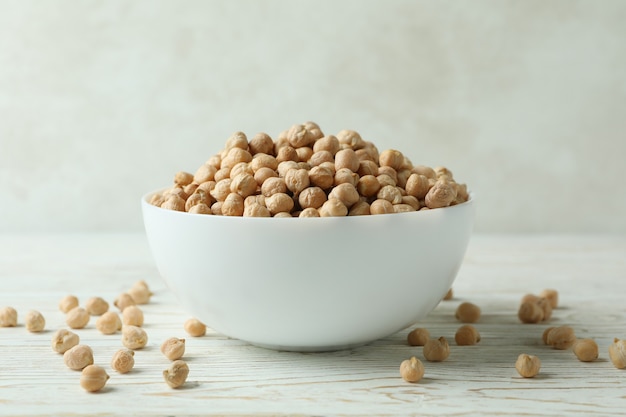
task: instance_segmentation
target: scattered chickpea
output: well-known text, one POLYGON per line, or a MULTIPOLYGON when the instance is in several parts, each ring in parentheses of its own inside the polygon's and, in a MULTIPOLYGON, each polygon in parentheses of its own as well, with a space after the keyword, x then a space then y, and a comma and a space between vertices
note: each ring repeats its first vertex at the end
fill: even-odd
POLYGON ((423 354, 426 360, 434 362, 442 361, 448 358, 450 351, 449 345, 445 337, 441 337, 437 339, 431 339, 424 345, 423 350, 423 354))
POLYGON ((111 362, 111 368, 117 372, 122 374, 127 373, 133 368, 135 363, 134 358, 134 351, 127 349, 119 349, 113 356, 111 362))
POLYGON ((122 322, 117 312, 111 311, 107 311, 99 317, 96 321, 96 329, 103 334, 108 335, 113 334, 122 329, 122 322))
POLYGON ((91 315, 94 316, 100 316, 109 310, 109 303, 101 297, 92 297, 86 301, 84 309, 91 315))
POLYGON ((560 326, 552 329, 548 332, 546 336, 547 344, 555 349, 562 350, 570 349, 577 339, 574 330, 569 326, 560 326))
POLYGON ((94 363, 93 353, 92 349, 88 345, 84 345, 78 344, 64 352, 63 358, 65 363, 67 367, 73 370, 81 370, 87 366, 94 363))
POLYGON ((70 328, 75 329, 81 329, 85 327, 88 323, 90 319, 90 315, 84 308, 80 307, 75 307, 69 311, 66 315, 66 323, 70 328))
POLYGON ((34 333, 43 331, 45 327, 45 318, 40 312, 35 310, 31 310, 26 314, 25 319, 25 326, 27 330, 34 333))
POLYGON ((137 305, 133 305, 125 308, 122 312, 122 323, 125 325, 131 325, 141 327, 144 323, 144 316, 143 312, 140 307, 136 306, 137 305))
POLYGON ((518 318, 524 323, 537 323, 541 322, 544 318, 544 311, 537 302, 532 302, 528 301, 521 304, 518 310, 518 318))
POLYGON ((545 329, 542 335, 542 340, 544 344, 548 345, 548 334, 556 327, 549 327, 545 329))
POLYGON ((181 339, 174 337, 165 340, 162 344, 160 348, 162 354, 169 359, 173 361, 179 359, 184 355, 185 349, 185 339, 181 339))
POLYGON ((17 317, 18 315, 16 310, 12 307, 6 307, 0 308, 0 327, 15 327, 17 324, 17 317))
POLYGON ((612 363, 616 368, 621 369, 626 368, 626 340, 622 340, 615 338, 613 343, 609 347, 609 357, 612 363))
POLYGON ((539 301, 540 297, 534 294, 528 293, 523 296, 520 302, 520 304, 523 304, 528 302, 531 303, 536 303, 539 301))
POLYGON ((478 321, 481 315, 481 309, 476 305, 472 303, 468 302, 462 302, 457 308, 455 315, 456 319, 464 323, 474 323, 478 321))
POLYGON ((420 360, 413 356, 409 359, 403 361, 400 366, 400 374, 405 381, 413 383, 417 382, 421 380, 425 372, 423 364, 420 360))
POLYGON ((597 343, 593 339, 588 338, 584 339, 578 339, 574 344, 572 348, 573 352, 580 361, 585 362, 589 362, 593 361, 599 357, 599 351, 597 343))
POLYGON ((136 304, 141 305, 149 303, 150 299, 153 294, 150 290, 146 282, 142 280, 135 282, 135 284, 126 292, 131 296, 133 300, 136 304))
POLYGON ((551 306, 553 309, 558 307, 558 304, 559 298, 557 290, 553 289, 544 289, 539 295, 539 297, 545 298, 549 301, 551 306))
POLYGON ((80 379, 80 384, 82 388, 89 392, 96 392, 102 389, 106 384, 110 376, 106 373, 105 369, 97 365, 87 365, 82 371, 80 379))
POLYGON ((541 365, 540 359, 536 356, 525 354, 520 354, 517 359, 515 365, 516 370, 522 377, 527 378, 531 378, 535 376, 539 373, 541 365))
POLYGON ((478 331, 474 326, 470 324, 466 324, 458 328, 455 334, 455 341, 457 345, 462 346, 468 346, 477 344, 481 339, 480 335, 478 331))
POLYGON ((78 335, 66 329, 58 329, 55 333, 52 338, 51 343, 52 348, 55 352, 63 354, 64 353, 71 348, 79 344, 79 340, 80 340, 78 335))
POLYGON ((147 343, 148 339, 147 334, 141 327, 130 325, 124 325, 122 328, 122 341, 123 345, 129 349, 135 350, 143 348, 147 343))
POLYGON ((552 315, 552 306, 549 300, 545 298, 541 297, 537 302, 537 305, 541 308, 543 313, 543 317, 542 321, 546 321, 550 319, 552 315))
POLYGON ((79 301, 77 297, 73 295, 67 295, 61 299, 59 303, 59 308, 63 313, 67 313, 72 309, 75 307, 79 306, 79 301))
POLYGON ((190 336, 195 337, 205 336, 207 330, 206 325, 199 320, 195 318, 190 318, 184 322, 184 329, 190 336))
POLYGON ((135 305, 137 304, 129 293, 122 293, 114 300, 113 304, 121 311, 122 311, 127 307, 131 305, 135 305))
POLYGON ((407 341, 409 345, 414 346, 424 346, 430 339, 430 334, 428 330, 424 328, 416 328, 409 332, 407 336, 407 341))
POLYGON ((172 388, 177 388, 183 385, 185 382, 189 373, 189 368, 185 361, 179 360, 175 360, 167 369, 163 371, 163 376, 166 383, 172 388))

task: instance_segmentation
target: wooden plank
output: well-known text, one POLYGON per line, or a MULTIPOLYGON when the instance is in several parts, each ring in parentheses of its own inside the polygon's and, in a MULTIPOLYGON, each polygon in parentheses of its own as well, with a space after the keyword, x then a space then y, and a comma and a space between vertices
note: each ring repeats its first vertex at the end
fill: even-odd
POLYGON ((626 236, 474 236, 455 286, 455 299, 440 304, 420 326, 427 327, 433 336, 446 336, 452 344, 449 360, 439 363, 425 362, 426 376, 419 384, 406 384, 397 373, 400 362, 413 355, 423 359, 421 349, 406 345, 406 330, 361 348, 327 353, 278 352, 255 347, 212 332, 201 338, 186 337, 181 325, 189 317, 159 279, 143 235, 103 235, 33 236, 0 236, 0 306, 11 305, 20 313, 20 325, 15 328, 0 328, 0 415, 25 416, 90 415, 341 415, 348 416, 381 415, 550 415, 626 415, 626 370, 616 370, 608 360, 607 349, 614 337, 626 338, 626 310, 623 300, 626 289, 626 236), (64 315, 57 308, 58 300, 67 293, 74 293, 83 301, 96 294, 110 301, 138 279, 146 279, 155 293, 152 302, 144 307, 149 344, 136 353, 136 368, 128 375, 119 375, 109 369, 110 358, 121 345, 120 335, 103 336, 96 330, 93 319, 85 329, 77 330, 83 342, 92 346, 97 363, 106 367, 112 377, 104 391, 95 395, 83 392, 78 383, 79 373, 66 368, 61 357, 49 348, 53 331, 64 326, 64 315), (580 363, 570 351, 557 351, 542 345, 541 334, 546 327, 567 324, 574 327, 579 337, 594 337, 600 346, 600 359, 592 363, 580 363), (562 304, 548 324, 522 325, 516 317, 518 301, 525 292, 536 292, 548 287, 559 289, 562 304), (185 388, 172 391, 162 380, 161 373, 170 363, 159 352, 160 343, 172 335, 188 339, 186 356, 191 372, 185 388), (476 324, 482 338, 478 346, 462 347, 453 345, 454 333, 460 324, 454 318, 454 310, 461 301, 473 301, 483 309, 481 320, 476 324), (513 366, 518 353, 538 354, 543 364, 541 374, 532 380, 519 377, 513 366), (40 334, 27 333, 22 320, 28 309, 39 309, 47 319, 47 330, 40 334))

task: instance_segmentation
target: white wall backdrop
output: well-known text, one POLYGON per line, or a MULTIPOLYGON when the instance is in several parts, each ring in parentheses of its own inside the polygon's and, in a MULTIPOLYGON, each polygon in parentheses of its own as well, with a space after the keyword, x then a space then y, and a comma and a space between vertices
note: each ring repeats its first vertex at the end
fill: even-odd
POLYGON ((219 150, 230 133, 239 129, 251 135, 261 130, 273 135, 295 123, 315 120, 326 134, 353 128, 383 149, 396 147, 417 163, 447 166, 477 194, 476 232, 626 232, 626 167, 626 2, 621 0, 455 1, 303 1, 49 0, 0 0, 0 233, 21 233, 143 230, 139 202, 143 193, 170 183, 176 170, 191 171, 219 150))

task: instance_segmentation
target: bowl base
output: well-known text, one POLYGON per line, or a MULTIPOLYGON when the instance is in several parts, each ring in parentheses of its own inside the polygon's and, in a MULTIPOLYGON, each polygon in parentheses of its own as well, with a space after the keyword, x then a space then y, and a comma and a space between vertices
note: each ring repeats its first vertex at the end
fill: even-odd
POLYGON ((331 352, 336 351, 347 350, 362 346, 373 342, 363 342, 351 344, 340 345, 318 346, 288 346, 268 344, 258 343, 246 341, 248 343, 254 346, 266 349, 278 351, 295 352, 307 353, 326 352, 331 352))

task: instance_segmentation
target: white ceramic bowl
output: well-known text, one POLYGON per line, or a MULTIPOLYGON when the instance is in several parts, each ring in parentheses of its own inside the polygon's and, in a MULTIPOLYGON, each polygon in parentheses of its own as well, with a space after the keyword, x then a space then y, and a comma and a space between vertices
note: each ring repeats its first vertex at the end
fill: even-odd
POLYGON ((364 344, 395 333, 423 318, 438 304, 451 286, 460 267, 471 235, 474 215, 474 198, 463 204, 441 209, 395 214, 332 218, 253 218, 199 215, 162 209, 148 204, 151 193, 142 198, 143 217, 149 244, 159 272, 187 311, 218 332, 260 346, 282 350, 313 351, 335 350, 364 344))

